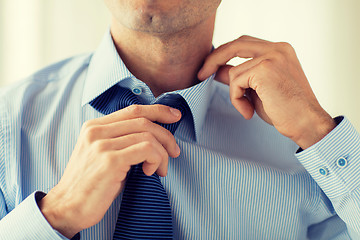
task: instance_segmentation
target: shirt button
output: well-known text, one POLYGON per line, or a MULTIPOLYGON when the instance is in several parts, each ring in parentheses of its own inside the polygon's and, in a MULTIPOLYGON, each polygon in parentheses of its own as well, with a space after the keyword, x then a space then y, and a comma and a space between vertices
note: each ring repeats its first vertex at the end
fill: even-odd
POLYGON ((338 159, 336 163, 339 168, 343 168, 347 166, 348 163, 346 158, 342 157, 338 159))
POLYGON ((139 95, 142 94, 142 89, 139 87, 134 87, 132 90, 132 91, 135 95, 139 95))
POLYGON ((328 171, 327 168, 323 167, 322 166, 319 170, 319 173, 323 176, 327 176, 328 175, 328 171))

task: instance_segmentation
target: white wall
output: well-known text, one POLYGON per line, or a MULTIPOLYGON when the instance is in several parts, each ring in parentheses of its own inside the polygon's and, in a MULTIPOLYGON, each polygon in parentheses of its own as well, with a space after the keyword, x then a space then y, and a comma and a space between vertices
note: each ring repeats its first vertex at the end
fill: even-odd
MULTIPOLYGON (((245 34, 273 41, 286 41, 291 43, 295 49, 311 84, 321 104, 333 115, 346 114, 360 131, 360 112, 358 108, 360 101, 360 31, 359 22, 360 0, 304 0, 300 1, 280 0, 223 0, 219 9, 214 39, 215 47, 245 34)), ((0 0, 0 7, 0 85, 6 85, 30 74, 36 70, 50 63, 72 55, 95 49, 107 27, 109 22, 109 15, 101 0, 0 0)))
POLYGON ((0 0, 0 35, 2 42, 0 48, 0 85, 6 85, 18 80, 51 63, 73 55, 94 50, 98 44, 109 25, 109 15, 106 8, 101 0, 0 0))

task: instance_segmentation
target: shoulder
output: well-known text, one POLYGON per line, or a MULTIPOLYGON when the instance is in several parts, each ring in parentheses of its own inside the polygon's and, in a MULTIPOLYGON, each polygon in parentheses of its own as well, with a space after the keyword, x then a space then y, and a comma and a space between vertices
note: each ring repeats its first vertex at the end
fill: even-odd
POLYGON ((60 83, 68 80, 68 76, 88 66, 89 61, 91 57, 91 54, 85 54, 65 59, 50 65, 19 81, 9 86, 0 89, 0 97, 5 100, 9 98, 16 97, 25 96, 25 92, 32 90, 39 90, 45 86, 49 84, 56 83, 60 83))
POLYGON ((87 67, 92 54, 85 54, 66 59, 50 65, 38 71, 22 80, 11 85, 0 89, 0 115, 2 118, 5 112, 9 113, 18 110, 26 103, 30 102, 35 103, 37 98, 47 96, 50 98, 52 94, 54 94, 78 79, 79 74, 83 73, 87 67))
POLYGON ((64 108, 68 102, 68 98, 76 85, 79 92, 82 88, 82 80, 86 74, 87 67, 92 54, 86 54, 69 58, 48 66, 28 77, 10 86, 0 89, 0 133, 5 138, 12 138, 16 139, 19 134, 23 131, 25 126, 39 125, 42 119, 51 118, 60 108, 64 108))

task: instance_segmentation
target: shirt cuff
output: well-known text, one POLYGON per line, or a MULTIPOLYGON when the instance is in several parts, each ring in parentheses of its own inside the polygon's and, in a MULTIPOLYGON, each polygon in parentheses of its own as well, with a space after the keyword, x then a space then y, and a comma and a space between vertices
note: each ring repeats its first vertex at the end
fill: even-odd
POLYGON ((30 195, 14 209, 8 214, 0 221, 0 229, 1 235, 6 236, 8 240, 17 239, 36 239, 43 240, 41 239, 67 240, 67 238, 63 236, 55 230, 50 225, 45 218, 38 207, 37 200, 40 200, 46 194, 42 192, 35 192, 30 195))
POLYGON ((344 195, 355 191, 360 185, 359 177, 360 167, 360 135, 346 117, 337 117, 338 125, 327 135, 323 139, 307 149, 297 153, 295 155, 324 192, 330 199, 335 199, 344 195))

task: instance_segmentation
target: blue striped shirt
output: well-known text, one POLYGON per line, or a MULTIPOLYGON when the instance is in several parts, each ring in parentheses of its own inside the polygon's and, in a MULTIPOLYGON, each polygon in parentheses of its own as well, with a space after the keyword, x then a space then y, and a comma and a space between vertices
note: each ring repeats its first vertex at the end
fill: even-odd
MULTIPOLYGON (((174 235, 177 239, 360 239, 360 136, 345 117, 338 118, 338 126, 322 140, 306 150, 296 153, 298 146, 278 132, 255 115, 252 120, 245 120, 230 103, 228 87, 213 80, 213 76, 205 81, 187 89, 175 91, 183 96, 192 111, 194 121, 182 121, 175 135, 177 142, 181 149, 180 157, 169 160, 168 175, 161 180, 169 196, 174 220, 174 235)), ((89 102, 116 83, 138 93, 143 103, 151 103, 156 100, 148 86, 133 76, 119 57, 109 33, 107 33, 99 47, 94 53, 74 57, 52 65, 38 72, 21 82, 0 91, 0 239, 66 239, 49 225, 39 210, 36 203, 40 191, 47 192, 57 184, 63 173, 77 140, 82 125, 85 121, 103 116, 90 106, 89 102)), ((93 227, 81 231, 81 239, 112 239, 121 200, 121 194, 113 203, 101 221, 93 227)))

